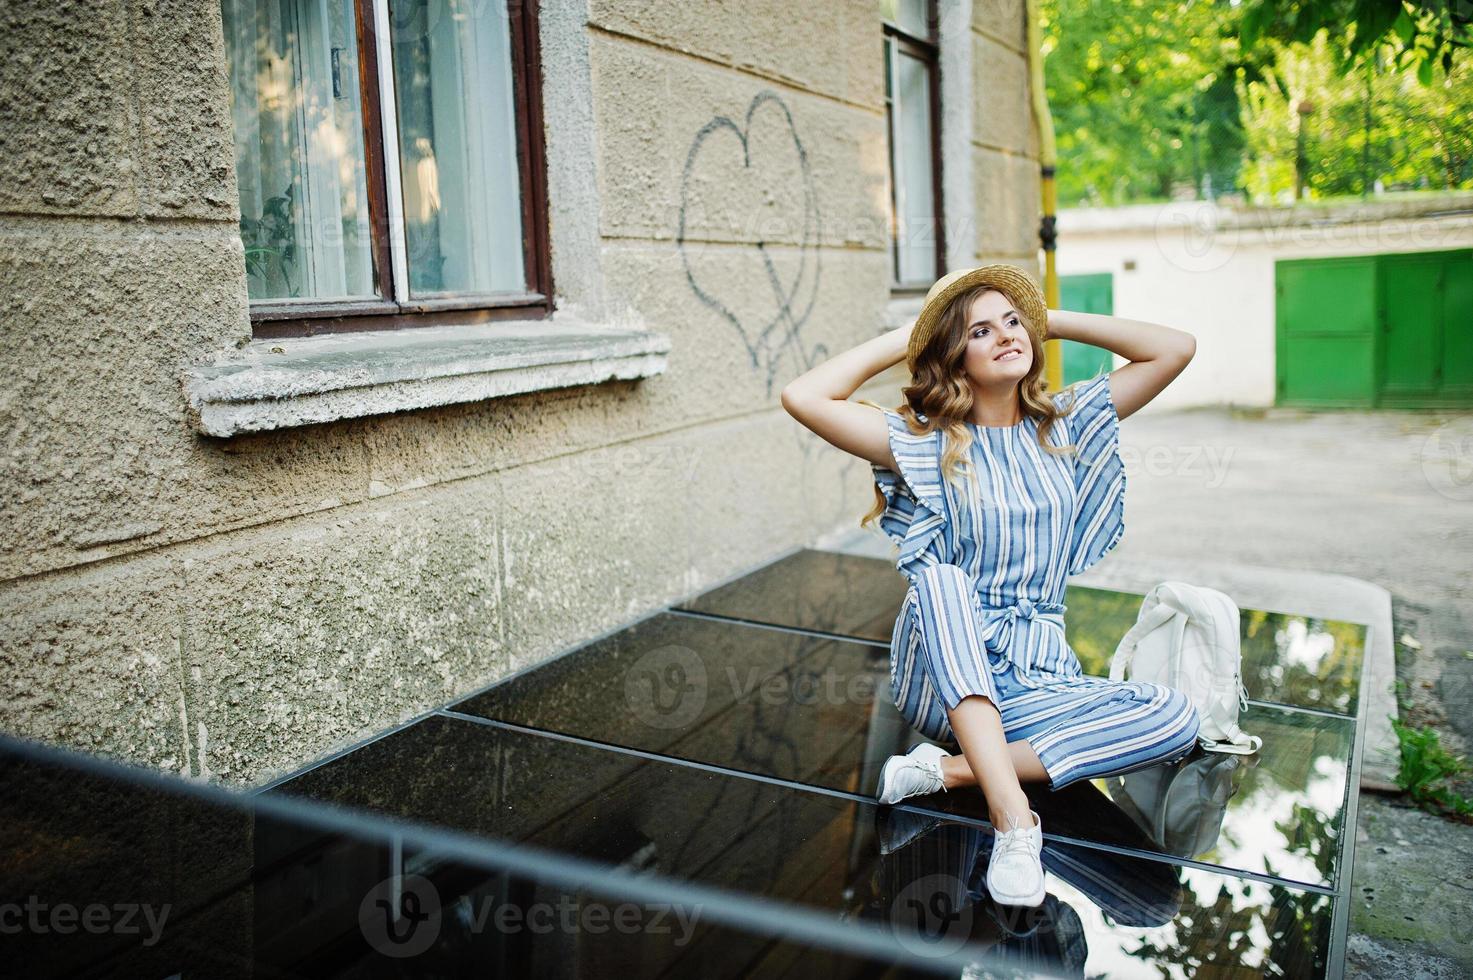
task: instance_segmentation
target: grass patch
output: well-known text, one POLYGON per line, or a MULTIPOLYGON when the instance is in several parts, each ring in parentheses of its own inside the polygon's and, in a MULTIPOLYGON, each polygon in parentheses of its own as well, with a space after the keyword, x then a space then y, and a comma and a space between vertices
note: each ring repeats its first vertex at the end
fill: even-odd
POLYGON ((1473 817, 1473 800, 1455 791, 1449 783, 1468 772, 1466 760, 1450 752, 1441 745, 1438 733, 1431 727, 1411 728, 1393 717, 1391 723, 1399 742, 1400 761, 1396 782, 1418 805, 1431 812, 1443 812, 1464 818, 1473 817))

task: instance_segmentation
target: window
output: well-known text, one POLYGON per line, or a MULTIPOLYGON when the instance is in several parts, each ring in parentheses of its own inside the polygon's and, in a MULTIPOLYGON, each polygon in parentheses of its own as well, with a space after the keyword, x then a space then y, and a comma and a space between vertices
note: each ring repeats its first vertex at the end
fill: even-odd
POLYGON ((944 250, 940 187, 938 50, 936 36, 936 10, 934 0, 881 0, 884 34, 886 112, 890 163, 892 277, 897 288, 927 287, 944 272, 944 250))
POLYGON ((545 315, 551 295, 537 49, 536 3, 498 0, 222 0, 248 289, 257 337, 545 315))

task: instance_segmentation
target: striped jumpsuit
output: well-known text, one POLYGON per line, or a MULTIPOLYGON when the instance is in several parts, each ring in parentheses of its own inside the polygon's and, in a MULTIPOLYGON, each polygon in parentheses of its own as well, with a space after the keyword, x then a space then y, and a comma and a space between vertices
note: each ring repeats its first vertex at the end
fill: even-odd
POLYGON ((1194 746, 1199 717, 1187 697, 1166 686, 1085 677, 1065 637, 1063 598, 1067 576, 1084 572, 1114 548, 1124 533, 1125 473, 1119 454, 1119 424, 1107 372, 1052 395, 1065 412, 1049 434, 1052 445, 1078 444, 1077 454, 1054 456, 1038 447, 1038 422, 1029 416, 1013 427, 968 426, 973 438, 969 473, 956 483, 941 479, 942 430, 915 436, 898 413, 884 409, 898 473, 874 464, 873 476, 886 501, 879 526, 900 547, 896 566, 911 582, 894 627, 890 646, 892 696, 904 719, 929 739, 954 744, 946 712, 967 695, 986 695, 998 708, 1008 741, 1030 741, 1054 788, 1179 758, 1194 746))

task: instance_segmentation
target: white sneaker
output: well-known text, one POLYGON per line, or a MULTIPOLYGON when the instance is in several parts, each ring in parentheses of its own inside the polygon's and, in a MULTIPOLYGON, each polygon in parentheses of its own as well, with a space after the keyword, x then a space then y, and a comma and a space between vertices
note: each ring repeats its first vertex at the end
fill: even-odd
POLYGON ((1042 840, 1041 823, 1036 812, 1030 811, 1035 825, 1028 827, 1017 827, 1005 832, 996 828, 986 879, 988 891, 996 902, 1003 905, 1026 906, 1039 906, 1045 899, 1045 882, 1041 859, 1042 840))
POLYGON ((893 804, 908 797, 942 791, 946 788, 940 770, 939 760, 948 754, 940 747, 927 743, 920 743, 910 749, 907 754, 890 756, 882 768, 877 792, 878 802, 885 804, 893 804))

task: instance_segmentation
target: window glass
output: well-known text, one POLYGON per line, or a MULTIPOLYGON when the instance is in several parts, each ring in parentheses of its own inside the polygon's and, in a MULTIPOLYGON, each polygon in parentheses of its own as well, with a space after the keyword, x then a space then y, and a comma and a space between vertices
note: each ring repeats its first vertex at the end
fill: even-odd
POLYGON ((881 0, 882 17, 895 25, 908 34, 921 39, 929 39, 931 35, 928 19, 929 0, 881 0))
POLYGON ((403 209, 411 295, 421 298, 438 295, 522 290, 526 288, 512 67, 506 4, 481 0, 406 0, 392 4, 391 27, 403 209))
POLYGON ((357 45, 351 0, 222 0, 222 10, 230 78, 241 219, 249 295, 252 299, 330 299, 375 297, 364 156, 357 45))
POLYGON ((937 255, 931 114, 931 75, 927 63, 892 47, 893 58, 891 103, 896 220, 895 261, 897 281, 904 283, 929 283, 936 277, 937 255))

